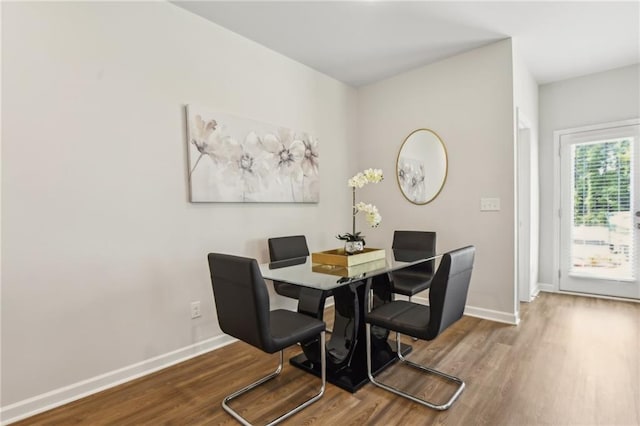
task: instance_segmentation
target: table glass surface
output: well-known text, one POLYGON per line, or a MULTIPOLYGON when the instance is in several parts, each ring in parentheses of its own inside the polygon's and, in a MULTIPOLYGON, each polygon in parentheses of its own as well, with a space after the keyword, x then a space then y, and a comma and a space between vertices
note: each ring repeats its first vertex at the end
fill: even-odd
POLYGON ((424 252, 416 252, 408 250, 395 250, 387 249, 385 258, 347 267, 324 264, 312 263, 311 256, 268 263, 264 263, 259 265, 263 278, 275 281, 279 281, 321 290, 330 290, 351 283, 431 260, 438 260, 443 255, 437 254, 430 256, 425 256, 424 252))

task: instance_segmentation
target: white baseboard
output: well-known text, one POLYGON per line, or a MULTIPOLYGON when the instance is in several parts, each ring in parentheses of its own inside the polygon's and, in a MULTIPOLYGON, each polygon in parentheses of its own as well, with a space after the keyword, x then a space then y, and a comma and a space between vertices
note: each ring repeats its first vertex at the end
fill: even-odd
POLYGON ((556 292, 556 290, 553 284, 545 283, 538 283, 538 287, 540 291, 547 292, 556 292))
POLYGON ((466 305, 465 308, 464 314, 470 316, 493 321, 504 323, 511 325, 518 325, 520 321, 519 316, 515 313, 510 313, 482 308, 475 307, 466 305))
POLYGON ((531 298, 531 300, 535 299, 538 295, 541 290, 540 287, 540 283, 535 283, 533 288, 531 290, 531 294, 530 292, 531 298))
MULTIPOLYGON (((465 307, 464 314, 470 316, 513 325, 519 325, 519 316, 515 314, 476 307, 466 305, 465 307)), ((428 298, 422 297, 413 297, 411 301, 428 305, 428 298)))
POLYGON ((0 425, 6 425, 68 403, 154 372, 227 345, 237 340, 227 335, 221 335, 147 360, 76 383, 21 401, 0 408, 0 425))

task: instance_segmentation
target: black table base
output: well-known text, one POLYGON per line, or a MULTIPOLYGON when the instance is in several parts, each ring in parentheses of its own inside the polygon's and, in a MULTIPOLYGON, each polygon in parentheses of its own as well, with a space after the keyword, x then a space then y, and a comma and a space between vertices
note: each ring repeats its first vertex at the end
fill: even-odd
MULTIPOLYGON (((333 329, 326 343, 327 381, 343 389, 353 393, 369 382, 367 373, 365 324, 364 319, 364 297, 365 281, 359 281, 333 290, 335 306, 335 315, 333 329)), ((396 353, 388 342, 389 331, 378 327, 372 327, 372 369, 375 374, 386 368, 397 360, 396 353)), ((291 364, 305 371, 320 377, 320 345, 317 338, 302 344, 303 353, 291 359, 291 364)), ((300 295, 298 311, 322 319, 324 309, 325 295, 321 291, 303 288, 300 295)), ((373 277, 373 300, 374 306, 391 301, 391 295, 386 275, 373 277)), ((403 344, 401 350, 404 356, 412 350, 411 346, 403 344)))
MULTIPOLYGON (((354 393, 369 382, 366 365, 366 358, 363 358, 363 362, 354 363, 335 370, 330 369, 327 365, 327 381, 349 392, 354 393)), ((378 373, 397 361, 396 352, 390 349, 388 351, 380 351, 374 356, 372 368, 374 375, 378 373)), ((307 372, 320 377, 321 375, 319 362, 309 362, 304 353, 290 359, 290 364, 307 372)), ((412 347, 408 345, 402 344, 402 351, 403 355, 407 354, 411 351, 412 347)))

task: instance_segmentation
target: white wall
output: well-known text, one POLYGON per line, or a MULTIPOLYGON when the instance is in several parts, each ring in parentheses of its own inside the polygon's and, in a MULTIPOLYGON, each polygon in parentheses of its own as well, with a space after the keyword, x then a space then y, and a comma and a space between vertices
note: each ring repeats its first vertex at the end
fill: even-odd
POLYGON ((71 2, 67 3, 3 2, 2 7, 2 390, 1 403, 3 407, 169 353, 222 335, 215 317, 206 254, 215 250, 266 259, 266 237, 300 233, 307 234, 311 250, 335 246, 334 234, 350 229, 350 194, 345 181, 355 171, 352 144, 355 139, 355 90, 168 3, 71 2), (184 104, 195 103, 232 114, 312 132, 320 141, 321 167, 320 203, 315 205, 289 204, 190 204, 188 200, 184 104), (203 317, 190 320, 189 303, 200 299, 203 317))
POLYGON ((445 251, 469 244, 476 244, 477 252, 468 304, 475 309, 475 313, 498 316, 511 321, 515 319, 514 288, 514 114, 511 40, 504 40, 403 74, 369 86, 359 89, 359 167, 381 167, 386 173, 386 179, 377 186, 364 187, 358 194, 358 198, 376 204, 384 220, 379 229, 363 229, 369 245, 389 243, 395 229, 436 230, 438 251, 445 251), (407 135, 417 128, 430 128, 442 137, 448 153, 448 176, 443 190, 435 200, 425 205, 415 205, 406 200, 400 192, 395 175, 397 153, 407 135), (500 197, 501 212, 479 212, 480 197, 500 197))
POLYGON ((540 135, 540 262, 539 281, 549 290, 556 279, 557 272, 554 268, 554 252, 553 203, 554 191, 559 182, 554 182, 554 156, 558 155, 557 147, 554 148, 553 131, 640 117, 640 65, 634 65, 604 72, 544 85, 539 88, 540 135))

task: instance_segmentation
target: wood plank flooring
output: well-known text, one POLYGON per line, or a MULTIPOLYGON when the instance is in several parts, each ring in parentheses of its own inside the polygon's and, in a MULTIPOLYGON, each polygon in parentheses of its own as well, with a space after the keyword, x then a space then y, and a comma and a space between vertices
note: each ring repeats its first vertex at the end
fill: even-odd
MULTIPOLYGON (((415 348, 409 358, 462 378, 468 387, 449 411, 437 412, 405 400, 369 384, 353 395, 329 384, 322 399, 283 423, 291 425, 640 425, 640 304, 567 295, 542 293, 532 304, 522 304, 521 324, 516 327, 466 316, 433 342, 410 342, 415 348)), ((277 365, 277 355, 268 355, 239 342, 145 377, 102 392, 17 423, 23 425, 231 425, 238 423, 223 411, 220 404, 223 397, 266 374, 277 365)), ((234 401, 233 405, 252 421, 262 424, 308 397, 316 390, 319 380, 287 364, 280 377, 253 394, 234 401)), ((396 382, 426 397, 448 390, 435 379, 416 375, 414 371, 401 366, 380 376, 383 381, 396 382)), ((291 348, 284 353, 287 358, 299 352, 297 348, 291 348)))

